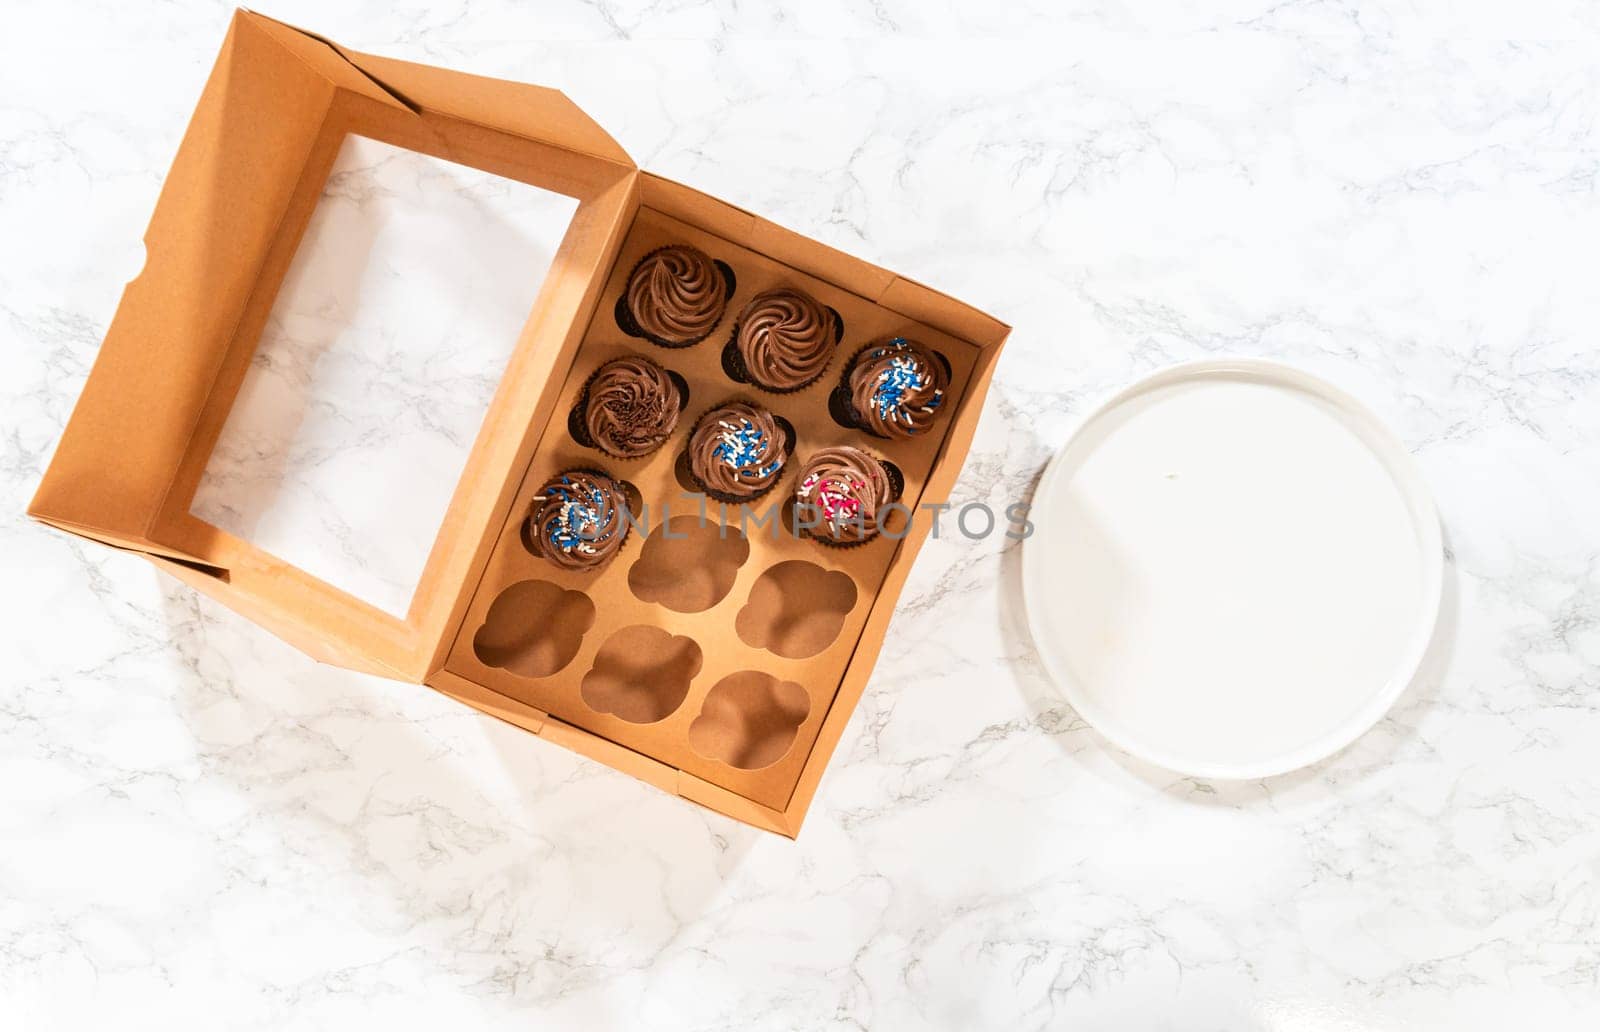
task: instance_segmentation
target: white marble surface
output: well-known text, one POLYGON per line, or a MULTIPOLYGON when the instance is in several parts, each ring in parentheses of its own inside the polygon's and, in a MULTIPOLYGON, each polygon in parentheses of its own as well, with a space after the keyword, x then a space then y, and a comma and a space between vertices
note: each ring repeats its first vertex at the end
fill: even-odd
MULTIPOLYGON (((1376 4, 1251 1, 937 6, 917 0, 803 4, 783 15, 745 3, 270 3, 267 11, 361 48, 564 87, 645 164, 993 310, 1017 326, 957 494, 997 502, 1024 491, 1078 413, 1114 386, 1167 361, 1227 352, 1281 357, 1324 375, 1370 403, 1415 452, 1437 495, 1450 551, 1444 630, 1428 674, 1381 725, 1331 762, 1261 784, 1208 784, 1173 778, 1118 756, 1075 718, 1040 674, 1018 612, 1016 552, 955 537, 923 552, 869 689, 797 844, 746 829, 479 717, 428 691, 323 668, 131 558, 47 532, 20 517, 84 377, 229 12, 199 0, 150 5, 11 0, 0 45, 0 562, 0 1027, 910 1028, 1405 1029, 1593 1028, 1600 1005, 1600 225, 1600 16, 1586 4, 1376 4)), ((414 377, 384 399, 401 419, 436 401, 414 377)))

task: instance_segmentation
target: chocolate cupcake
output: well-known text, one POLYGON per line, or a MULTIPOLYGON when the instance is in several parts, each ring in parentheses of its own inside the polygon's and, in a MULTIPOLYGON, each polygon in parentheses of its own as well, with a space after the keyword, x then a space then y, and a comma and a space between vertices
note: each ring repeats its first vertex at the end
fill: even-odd
POLYGON ((730 347, 730 371, 746 381, 773 393, 787 393, 804 389, 823 375, 840 338, 841 324, 837 313, 798 289, 783 287, 757 294, 739 313, 730 347))
POLYGON ((685 399, 677 380, 659 365, 642 357, 629 355, 611 360, 600 366, 585 385, 579 404, 582 434, 579 442, 592 445, 612 457, 625 459, 642 457, 656 450, 671 434, 677 425, 685 399))
POLYGON ((725 267, 698 249, 685 245, 669 245, 648 253, 633 269, 618 307, 619 322, 625 331, 664 347, 679 348, 694 345, 709 335, 724 315, 732 289, 731 276, 725 267))
POLYGON ((949 367, 942 357, 918 342, 898 336, 862 349, 852 359, 841 384, 845 406, 855 426, 883 438, 910 438, 928 431, 938 417, 950 379, 949 367))
POLYGON ((548 480, 533 501, 524 538, 535 554, 566 570, 583 571, 599 569, 615 557, 627 537, 629 525, 623 514, 628 503, 621 484, 607 474, 592 470, 569 470, 548 480))
POLYGON ((822 449, 813 454, 801 468, 795 494, 798 531, 823 544, 836 547, 859 545, 878 536, 885 509, 900 498, 903 483, 897 470, 863 450, 850 446, 837 446, 822 449))
POLYGON ((691 481, 711 498, 730 503, 748 502, 766 494, 780 479, 792 446, 791 431, 765 408, 744 401, 731 401, 713 408, 700 417, 690 435, 686 453, 687 468, 691 481))

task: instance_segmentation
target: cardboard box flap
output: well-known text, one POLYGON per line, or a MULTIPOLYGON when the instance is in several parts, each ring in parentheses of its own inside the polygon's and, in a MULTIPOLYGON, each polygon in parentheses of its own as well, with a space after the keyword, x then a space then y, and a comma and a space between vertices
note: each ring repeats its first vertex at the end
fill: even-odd
POLYGON ((146 260, 143 270, 126 287, 87 382, 29 510, 31 515, 133 547, 203 562, 183 540, 153 540, 166 498, 249 300, 330 107, 340 91, 354 91, 406 111, 323 43, 243 10, 236 14, 164 185, 145 238, 146 260))
MULTIPOLYGON (((230 557, 226 571, 177 561, 147 552, 145 556, 156 567, 274 633, 285 642, 321 662, 396 680, 413 680, 411 672, 388 663, 380 653, 395 654, 400 650, 384 647, 369 625, 353 631, 351 621, 360 619, 359 611, 340 605, 302 573, 259 553, 230 557), (363 641, 377 644, 371 648, 360 647, 363 641)), ((405 628, 397 628, 389 634, 405 634, 405 628)))
POLYGON ((215 564, 198 559, 193 551, 154 543, 143 537, 130 538, 98 527, 87 526, 41 514, 30 507, 29 514, 40 522, 68 533, 98 541, 111 547, 143 555, 163 558, 205 571, 215 576, 226 577, 226 571, 215 564))
POLYGON ((496 79, 346 50, 344 56, 384 88, 422 111, 430 111, 562 148, 631 169, 636 167, 627 153, 613 138, 562 92, 550 88, 496 79))
POLYGON ((416 113, 417 109, 403 97, 396 95, 352 63, 339 45, 319 35, 287 24, 258 13, 241 9, 235 18, 247 20, 337 87, 358 93, 371 99, 416 113))
POLYGON ((981 347, 995 347, 1002 343, 1010 333, 1010 326, 991 316, 930 287, 904 276, 894 276, 878 298, 879 303, 917 320, 937 325, 981 347))

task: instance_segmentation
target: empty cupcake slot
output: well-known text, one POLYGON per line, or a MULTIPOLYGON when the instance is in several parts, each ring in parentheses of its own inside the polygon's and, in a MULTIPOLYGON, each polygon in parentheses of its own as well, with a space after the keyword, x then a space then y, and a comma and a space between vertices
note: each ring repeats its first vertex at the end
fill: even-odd
POLYGON ((749 557, 750 547, 741 530, 695 514, 675 516, 655 528, 644 543, 641 556, 629 571, 629 587, 641 601, 654 602, 678 612, 701 612, 714 606, 729 594, 739 569, 749 557))
POLYGON ((544 677, 563 669, 576 655, 584 635, 595 621, 595 607, 587 595, 546 581, 528 580, 512 584, 497 596, 473 641, 474 652, 481 662, 525 677, 544 677))
POLYGON ((697 643, 688 637, 675 636, 660 628, 644 625, 635 625, 621 629, 604 643, 596 656, 593 667, 583 678, 581 692, 584 702, 597 712, 612 714, 631 723, 652 723, 663 719, 675 711, 687 696, 691 681, 702 667, 702 653, 697 643))
POLYGON ((774 764, 788 751, 809 712, 809 700, 801 686, 758 671, 745 670, 729 675, 712 687, 689 731, 690 744, 699 754, 740 769, 754 770, 774 764))
POLYGON ((828 570, 804 560, 790 560, 778 564, 763 573, 752 588, 749 600, 736 617, 736 629, 741 639, 752 647, 765 649, 785 658, 798 659, 813 656, 826 648, 836 639, 847 615, 854 607, 857 595, 855 584, 847 574, 828 570))

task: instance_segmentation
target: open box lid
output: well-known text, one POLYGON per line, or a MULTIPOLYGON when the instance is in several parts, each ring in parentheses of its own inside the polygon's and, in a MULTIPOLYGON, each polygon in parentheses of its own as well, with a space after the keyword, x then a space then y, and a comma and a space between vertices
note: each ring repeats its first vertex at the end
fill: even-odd
POLYGON ((245 10, 237 12, 168 175, 145 237, 144 269, 128 284, 76 407, 28 511, 35 519, 119 547, 139 551, 322 660, 414 681, 422 681, 449 632, 450 615, 528 424, 517 424, 535 404, 542 344, 558 343, 588 304, 631 210, 637 167, 613 139, 560 91, 345 51, 324 39, 245 10), (352 131, 576 196, 580 202, 471 453, 405 619, 387 614, 190 515, 191 500, 342 138, 352 131))

